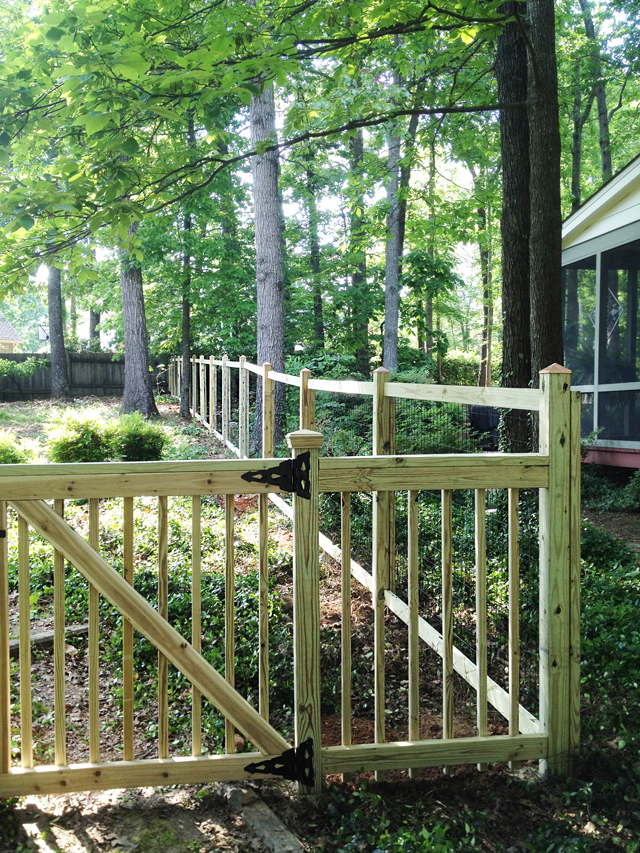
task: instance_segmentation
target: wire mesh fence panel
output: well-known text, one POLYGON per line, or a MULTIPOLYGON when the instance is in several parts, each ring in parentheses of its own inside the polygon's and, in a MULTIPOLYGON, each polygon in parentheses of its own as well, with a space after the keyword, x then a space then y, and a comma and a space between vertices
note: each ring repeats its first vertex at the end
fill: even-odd
POLYGON ((316 429, 323 434, 321 456, 357 456, 372 455, 373 401, 372 396, 333 393, 324 391, 316 391, 316 429))

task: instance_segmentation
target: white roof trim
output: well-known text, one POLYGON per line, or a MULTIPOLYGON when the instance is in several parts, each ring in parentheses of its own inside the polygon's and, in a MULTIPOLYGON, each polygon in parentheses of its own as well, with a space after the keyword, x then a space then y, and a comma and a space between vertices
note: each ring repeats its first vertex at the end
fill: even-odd
POLYGON ((582 232, 627 195, 640 187, 640 156, 633 160, 564 221, 562 229, 562 245, 563 249, 573 245, 582 232))

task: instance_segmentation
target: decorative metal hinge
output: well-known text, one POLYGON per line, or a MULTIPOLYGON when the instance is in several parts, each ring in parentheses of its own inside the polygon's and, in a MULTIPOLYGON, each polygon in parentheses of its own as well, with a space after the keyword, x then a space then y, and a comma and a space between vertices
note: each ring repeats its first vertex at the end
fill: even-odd
POLYGON ((241 475, 242 479, 251 482, 256 482, 277 487, 283 491, 293 493, 297 496, 309 500, 311 496, 309 475, 310 467, 310 452, 307 451, 292 459, 284 460, 272 468, 260 471, 247 472, 241 475))
POLYGON ((0 538, 5 538, 7 537, 7 533, 6 529, 0 529, 0 538))
POLYGON ((247 773, 260 773, 276 775, 288 780, 298 782, 310 786, 314 785, 314 773, 312 761, 313 757, 313 739, 309 738, 298 746, 287 750, 279 757, 249 764, 244 768, 247 773))

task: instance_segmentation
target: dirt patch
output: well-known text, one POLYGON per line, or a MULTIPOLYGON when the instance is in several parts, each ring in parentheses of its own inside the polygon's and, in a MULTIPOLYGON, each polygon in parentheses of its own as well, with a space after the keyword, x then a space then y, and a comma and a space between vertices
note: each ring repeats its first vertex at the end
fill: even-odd
POLYGON ((626 512, 599 512, 592 510, 588 510, 583 513, 583 519, 592 523, 597 527, 602 528, 608 531, 618 538, 636 546, 640 550, 640 513, 626 512))

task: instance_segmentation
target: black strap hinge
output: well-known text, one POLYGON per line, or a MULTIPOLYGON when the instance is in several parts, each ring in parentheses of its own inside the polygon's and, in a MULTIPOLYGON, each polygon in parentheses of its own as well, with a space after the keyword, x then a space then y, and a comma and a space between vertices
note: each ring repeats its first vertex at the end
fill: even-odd
POLYGON ((249 764, 244 768, 247 773, 261 773, 275 775, 291 781, 295 781, 312 787, 314 783, 313 756, 313 739, 309 738, 298 746, 284 751, 281 756, 275 758, 249 764))
POLYGON ((7 533, 6 529, 0 529, 0 538, 7 538, 7 533))
POLYGON ((309 478, 310 466, 310 452, 307 451, 292 459, 287 459, 272 468, 259 471, 247 472, 241 475, 242 479, 248 482, 257 482, 262 484, 275 486, 282 491, 293 493, 299 497, 310 500, 310 482, 309 478))

